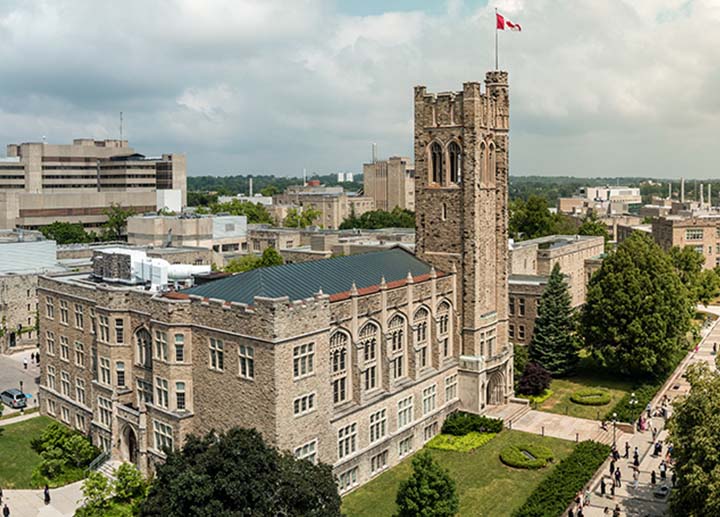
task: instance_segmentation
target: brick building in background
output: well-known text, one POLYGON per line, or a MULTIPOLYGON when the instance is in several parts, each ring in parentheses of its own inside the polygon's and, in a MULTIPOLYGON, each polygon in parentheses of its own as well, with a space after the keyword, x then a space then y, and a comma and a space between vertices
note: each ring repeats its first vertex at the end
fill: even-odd
POLYGON ((464 84, 462 92, 432 95, 419 86, 415 91, 417 256, 399 247, 377 252, 259 269, 208 282, 182 291, 148 290, 144 282, 128 286, 128 266, 122 252, 107 251, 96 261, 93 274, 41 279, 39 285, 42 344, 41 411, 85 432, 117 460, 131 461, 147 472, 164 457, 162 447, 179 447, 188 434, 237 426, 258 428, 268 442, 301 458, 332 464, 342 493, 364 483, 413 452, 439 432, 446 415, 459 408, 478 413, 511 401, 513 384, 512 347, 508 342, 508 264, 507 231, 508 128, 509 102, 506 72, 488 72, 485 93, 478 82, 464 84))

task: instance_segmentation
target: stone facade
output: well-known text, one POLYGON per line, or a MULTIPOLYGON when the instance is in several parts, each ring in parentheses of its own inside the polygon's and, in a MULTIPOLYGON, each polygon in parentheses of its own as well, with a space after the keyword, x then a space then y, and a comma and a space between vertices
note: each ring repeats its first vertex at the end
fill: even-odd
POLYGON ((696 217, 670 216, 652 221, 652 235, 655 241, 666 251, 674 246, 683 247, 690 246, 703 255, 705 259, 704 269, 713 269, 720 264, 720 216, 707 215, 696 217))
POLYGON ((36 293, 38 278, 38 274, 0 274, 0 327, 3 333, 0 337, 0 353, 11 353, 22 349, 35 347, 38 342, 38 335, 36 325, 37 297, 36 293))

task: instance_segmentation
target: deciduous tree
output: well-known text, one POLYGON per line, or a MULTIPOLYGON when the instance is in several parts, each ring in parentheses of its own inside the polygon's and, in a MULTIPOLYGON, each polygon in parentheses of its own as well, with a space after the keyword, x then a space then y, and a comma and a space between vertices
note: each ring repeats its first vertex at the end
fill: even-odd
POLYGON ((54 240, 59 244, 69 244, 93 242, 95 235, 85 231, 81 223, 72 223, 56 221, 49 225, 40 228, 41 233, 48 239, 54 240))
POLYGON ((539 364, 534 362, 528 362, 518 383, 518 392, 525 395, 539 395, 549 388, 552 378, 550 372, 549 372, 539 364))
POLYGON ((447 471, 434 461, 429 451, 421 451, 412 460, 413 472, 409 478, 401 483, 397 493, 396 500, 399 509, 394 517, 450 517, 456 515, 459 510, 459 503, 455 483, 449 475, 447 471))

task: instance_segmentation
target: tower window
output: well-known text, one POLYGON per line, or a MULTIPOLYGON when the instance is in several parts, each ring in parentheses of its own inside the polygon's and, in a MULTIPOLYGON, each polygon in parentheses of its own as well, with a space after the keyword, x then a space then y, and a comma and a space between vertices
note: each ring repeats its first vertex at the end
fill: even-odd
POLYGON ((431 159, 432 181, 433 183, 442 184, 444 179, 443 176, 443 154, 442 147, 436 142, 431 145, 431 159))
POLYGON ((450 181, 452 183, 459 184, 461 181, 461 153, 460 146, 455 142, 451 142, 448 148, 449 163, 450 181))

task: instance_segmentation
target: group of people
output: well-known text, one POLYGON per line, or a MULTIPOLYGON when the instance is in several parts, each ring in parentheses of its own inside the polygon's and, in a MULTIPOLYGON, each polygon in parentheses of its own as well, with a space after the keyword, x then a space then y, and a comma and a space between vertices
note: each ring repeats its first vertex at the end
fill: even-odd
MULTIPOLYGON (((3 492, 1 487, 0 489, 0 505, 2 505, 2 517, 10 517, 11 511, 6 501, 3 505, 3 492)), ((49 486, 46 484, 43 490, 44 503, 46 505, 50 504, 51 499, 49 486)))
POLYGON ((31 364, 39 365, 40 363, 40 356, 39 352, 32 352, 30 357, 30 361, 28 362, 28 358, 23 359, 23 365, 25 370, 27 370, 29 363, 31 364))

